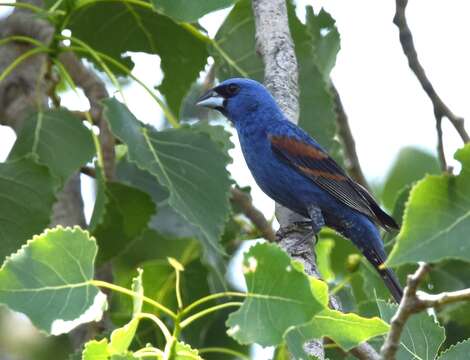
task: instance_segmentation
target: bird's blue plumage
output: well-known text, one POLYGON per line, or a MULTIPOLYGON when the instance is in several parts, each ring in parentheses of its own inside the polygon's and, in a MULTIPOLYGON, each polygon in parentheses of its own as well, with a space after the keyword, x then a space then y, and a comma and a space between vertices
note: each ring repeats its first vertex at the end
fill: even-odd
POLYGON ((369 193, 362 187, 353 181, 316 141, 300 128, 288 121, 269 92, 258 82, 247 79, 228 79, 212 90, 212 96, 223 98, 223 104, 216 107, 232 122, 237 130, 242 150, 247 164, 260 188, 275 201, 305 217, 309 217, 311 208, 319 209, 326 225, 336 230, 352 241, 378 270, 384 278, 385 282, 397 300, 401 297, 401 290, 391 270, 379 268, 386 258, 382 241, 376 224, 389 228, 397 227, 393 219, 383 212, 369 193))

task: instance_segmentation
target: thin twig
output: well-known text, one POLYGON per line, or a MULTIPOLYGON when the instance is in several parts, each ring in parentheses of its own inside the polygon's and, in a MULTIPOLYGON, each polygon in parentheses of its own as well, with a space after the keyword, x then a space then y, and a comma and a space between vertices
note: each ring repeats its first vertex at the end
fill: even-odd
POLYGON ((445 166, 445 161, 442 143, 442 134, 440 121, 444 117, 448 119, 457 131, 464 143, 468 143, 470 139, 469 135, 466 130, 464 124, 464 119, 455 115, 442 100, 435 90, 418 59, 418 56, 414 44, 412 34, 407 22, 405 13, 408 0, 396 0, 396 12, 393 21, 399 30, 400 41, 403 51, 407 58, 409 66, 416 76, 422 87, 432 102, 438 133, 439 156, 441 161, 441 166, 445 166))
POLYGON ((232 201, 238 205, 243 213, 256 227, 260 231, 264 238, 272 242, 276 241, 276 236, 271 224, 265 217, 261 211, 254 207, 251 197, 247 194, 237 188, 231 188, 231 197, 232 201))
POLYGON ((400 344, 401 335, 408 319, 413 314, 421 311, 428 307, 420 299, 417 295, 417 288, 430 270, 430 266, 424 262, 419 264, 418 268, 414 274, 408 276, 407 281, 407 285, 404 290, 403 298, 394 316, 392 317, 390 330, 384 343, 381 349, 381 356, 383 360, 394 360, 400 344))
POLYGON ((360 344, 356 347, 350 350, 350 354, 351 354, 355 357, 360 360, 381 360, 380 356, 377 352, 369 343, 365 342, 360 344))
POLYGON ((337 90, 333 83, 331 81, 331 90, 334 97, 337 118, 338 132, 340 138, 341 138, 347 159, 346 165, 349 175, 355 180, 367 189, 371 190, 363 173, 356 150, 355 141, 350 128, 347 115, 344 109, 341 99, 337 90))
POLYGON ((442 118, 440 118, 442 117, 436 118, 436 120, 437 141, 438 141, 437 147, 439 162, 440 162, 442 171, 446 171, 448 170, 447 163, 445 155, 443 139, 442 124, 442 118))

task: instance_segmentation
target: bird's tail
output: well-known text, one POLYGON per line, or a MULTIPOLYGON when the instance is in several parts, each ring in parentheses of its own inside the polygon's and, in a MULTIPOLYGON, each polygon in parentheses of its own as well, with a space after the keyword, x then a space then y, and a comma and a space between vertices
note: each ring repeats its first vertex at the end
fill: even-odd
POLYGON ((386 268, 384 269, 378 269, 378 271, 387 287, 395 300, 398 304, 400 303, 403 296, 403 290, 395 274, 392 269, 386 268))
POLYGON ((365 249, 364 254, 368 261, 372 264, 379 274, 395 300, 399 304, 403 296, 403 290, 401 286, 395 273, 391 269, 382 267, 386 259, 384 255, 379 252, 374 250, 373 248, 370 248, 366 250, 365 249))

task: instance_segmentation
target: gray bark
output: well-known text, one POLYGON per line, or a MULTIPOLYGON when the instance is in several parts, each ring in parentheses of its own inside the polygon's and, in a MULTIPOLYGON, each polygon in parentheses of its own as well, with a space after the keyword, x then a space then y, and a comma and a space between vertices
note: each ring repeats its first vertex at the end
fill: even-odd
MULTIPOLYGON (((256 26, 256 33, 257 49, 263 60, 265 67, 265 85, 271 92, 286 116, 294 123, 298 123, 299 109, 298 96, 299 92, 298 85, 298 67, 293 44, 288 24, 287 11, 285 0, 253 0, 253 8, 256 26)), ((295 222, 306 221, 302 217, 281 206, 276 203, 276 216, 280 224, 280 229, 277 234, 280 246, 286 250, 292 258, 304 264, 305 270, 309 275, 319 277, 317 269, 314 249, 312 239, 304 241, 305 237, 312 233, 312 228, 299 226, 295 222)), ((309 355, 313 355, 320 359, 324 359, 324 348, 321 340, 313 340, 305 344, 305 349, 309 355)))
MULTIPOLYGON (((48 94, 54 84, 48 73, 49 61, 46 55, 40 54, 28 59, 22 63, 4 80, 0 84, 0 124, 10 126, 18 133, 28 113, 34 111, 40 106, 44 109, 48 109, 48 94)), ((12 14, 0 22, 0 38, 16 35, 28 36, 40 41, 46 45, 50 43, 55 29, 46 21, 41 19, 27 10, 15 9, 12 14)), ((58 196, 58 200, 53 209, 51 225, 85 225, 79 175, 77 174, 69 180, 62 191, 58 196)), ((0 47, 0 72, 26 51, 31 50, 31 45, 21 42, 12 42, 0 47)), ((42 1, 38 0, 26 1, 37 6, 42 6, 42 1)))

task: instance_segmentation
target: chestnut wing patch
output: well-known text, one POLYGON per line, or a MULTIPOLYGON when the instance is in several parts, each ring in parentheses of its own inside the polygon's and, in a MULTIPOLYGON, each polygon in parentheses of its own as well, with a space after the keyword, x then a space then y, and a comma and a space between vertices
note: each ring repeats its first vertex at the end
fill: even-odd
POLYGON ((282 161, 286 163, 297 171, 311 180, 318 186, 329 193, 344 204, 365 215, 385 228, 398 228, 398 226, 392 218, 382 210, 367 190, 350 178, 338 164, 322 149, 310 143, 307 143, 293 137, 269 135, 269 139, 271 143, 271 147, 275 155, 282 161))

